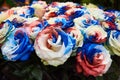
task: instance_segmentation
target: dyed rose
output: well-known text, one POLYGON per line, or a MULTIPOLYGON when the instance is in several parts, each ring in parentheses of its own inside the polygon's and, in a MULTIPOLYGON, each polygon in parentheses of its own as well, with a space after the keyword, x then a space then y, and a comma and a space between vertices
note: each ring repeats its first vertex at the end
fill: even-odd
POLYGON ((51 26, 58 27, 59 27, 63 29, 71 27, 75 26, 74 25, 73 20, 68 20, 67 21, 66 16, 60 16, 52 18, 51 17, 48 21, 47 19, 49 25, 51 26))
POLYGON ((103 27, 104 28, 108 30, 113 29, 111 30, 116 29, 117 29, 117 27, 115 23, 115 18, 116 18, 114 14, 110 12, 104 12, 104 14, 105 16, 103 21, 101 22, 103 27))
POLYGON ((6 21, 0 24, 0 47, 9 35, 11 32, 12 31, 14 30, 14 27, 9 20, 6 21))
POLYGON ((101 45, 99 44, 87 43, 89 44, 85 44, 82 48, 78 50, 79 54, 78 52, 76 59, 77 59, 77 64, 76 66, 77 72, 81 73, 82 71, 86 77, 87 76, 91 75, 95 77, 97 76, 101 76, 106 73, 110 66, 112 61, 110 57, 110 56, 109 52, 101 45))
POLYGON ((82 8, 83 7, 78 4, 71 2, 61 3, 57 2, 53 2, 49 7, 56 8, 59 10, 54 12, 58 15, 64 15, 64 13, 68 10, 72 9, 73 10, 78 8, 82 8))
POLYGON ((72 36, 76 41, 76 42, 75 46, 78 47, 82 47, 83 43, 83 36, 79 29, 75 27, 70 27, 72 28, 68 28, 67 27, 66 32, 72 36))
POLYGON ((64 15, 64 13, 70 8, 64 4, 66 3, 62 3, 54 2, 50 5, 49 5, 47 9, 46 8, 47 11, 44 16, 43 18, 46 19, 48 19, 59 16, 60 15, 64 15), (61 5, 60 6, 60 4, 61 4, 61 5))
POLYGON ((29 37, 34 40, 39 32, 43 30, 45 27, 46 29, 47 24, 46 26, 47 22, 46 24, 45 21, 41 22, 36 20, 37 21, 30 22, 32 23, 26 23, 28 22, 24 23, 23 29, 24 27, 29 37))
POLYGON ((35 11, 34 15, 40 19, 38 20, 41 20, 43 16, 44 15, 46 10, 47 4, 45 1, 36 1, 38 2, 34 1, 33 0, 33 4, 30 6, 33 7, 35 11))
POLYGON ((115 30, 111 30, 110 32, 110 36, 108 40, 108 44, 107 45, 112 52, 113 53, 119 56, 120 56, 120 31, 115 30))
POLYGON ((92 42, 98 43, 102 43, 106 41, 107 37, 107 32, 105 32, 101 26, 97 25, 93 26, 89 26, 85 31, 85 35, 86 39, 92 42))
POLYGON ((43 19, 47 19, 47 20, 51 18, 56 17, 58 16, 57 12, 58 12, 60 7, 64 6, 64 4, 57 2, 53 2, 53 3, 49 5, 46 9, 46 11, 44 15, 43 19), (62 5, 59 5, 60 4, 62 5))
POLYGON ((89 27, 89 26, 99 24, 99 22, 93 18, 94 17, 88 14, 84 14, 84 15, 75 19, 74 20, 75 26, 79 28, 79 29, 83 29, 89 27))
POLYGON ((19 28, 17 29, 11 33, 9 37, 7 38, 5 42, 1 48, 2 53, 4 58, 7 60, 13 61, 20 60, 27 60, 28 59, 30 55, 33 50, 33 45, 29 39, 25 31, 23 30, 25 29, 19 28))
POLYGON ((49 5, 47 9, 48 9, 47 12, 46 12, 44 17, 46 18, 44 19, 49 19, 49 18, 58 16, 59 15, 64 15, 64 13, 68 10, 72 8, 75 8, 79 5, 72 2, 61 3, 59 2, 53 2, 53 3, 49 5))
POLYGON ((64 63, 70 56, 72 52, 73 45, 75 44, 75 40, 70 36, 65 33, 65 32, 60 29, 57 29, 53 27, 49 27, 45 29, 38 34, 36 38, 34 46, 37 56, 41 58, 42 62, 46 65, 58 66, 59 65, 64 64, 64 63))

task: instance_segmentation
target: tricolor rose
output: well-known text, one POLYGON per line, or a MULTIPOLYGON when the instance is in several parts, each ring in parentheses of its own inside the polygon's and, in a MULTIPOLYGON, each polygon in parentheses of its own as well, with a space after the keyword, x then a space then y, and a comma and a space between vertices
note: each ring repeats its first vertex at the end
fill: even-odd
POLYGON ((78 47, 82 47, 83 43, 83 39, 84 39, 82 34, 80 30, 76 27, 71 27, 66 29, 66 33, 67 33, 73 37, 76 41, 75 47, 77 48, 78 47))
POLYGON ((113 29, 111 30, 116 29, 117 29, 117 27, 115 23, 115 17, 116 19, 115 14, 108 12, 104 12, 104 14, 105 16, 103 21, 101 22, 103 27, 104 28, 108 30, 109 29, 113 29))
POLYGON ((95 26, 89 26, 85 31, 85 36, 86 40, 89 40, 90 42, 101 43, 105 42, 107 38, 107 32, 105 31, 104 30, 101 26, 97 25, 93 25, 95 26))
POLYGON ((33 5, 32 3, 31 7, 34 8, 34 15, 39 18, 40 21, 45 13, 46 9, 45 8, 47 7, 47 3, 44 1, 36 1, 38 2, 34 1, 33 0, 33 5))
POLYGON ((58 29, 53 27, 49 27, 43 30, 44 31, 39 32, 36 38, 34 46, 37 56, 41 58, 42 62, 46 65, 58 66, 59 65, 64 64, 64 63, 70 56, 72 52, 72 48, 74 47, 75 41, 73 38, 60 29, 58 29))
POLYGON ((89 14, 84 14, 84 15, 75 19, 74 20, 75 26, 79 28, 79 29, 83 29, 88 27, 92 25, 96 25, 99 24, 98 20, 95 20, 94 17, 89 14))
POLYGON ((29 37, 34 40, 39 32, 43 30, 43 29, 47 27, 46 23, 47 25, 46 21, 41 22, 37 20, 32 22, 31 23, 25 22, 23 27, 26 31, 29 37))
POLYGON ((85 43, 83 47, 78 49, 78 53, 76 58, 77 60, 77 64, 76 66, 77 72, 81 73, 82 71, 86 77, 87 76, 91 75, 95 77, 97 76, 101 76, 106 73, 110 66, 112 61, 110 57, 109 51, 106 50, 103 46, 99 44, 87 43, 86 45, 85 43))
POLYGON ((27 34, 26 33, 24 29, 20 28, 17 29, 10 34, 10 35, 6 40, 2 46, 1 49, 4 59, 12 61, 20 60, 24 61, 22 60, 27 60, 29 57, 31 53, 34 49, 33 50, 33 45, 29 39, 27 34))

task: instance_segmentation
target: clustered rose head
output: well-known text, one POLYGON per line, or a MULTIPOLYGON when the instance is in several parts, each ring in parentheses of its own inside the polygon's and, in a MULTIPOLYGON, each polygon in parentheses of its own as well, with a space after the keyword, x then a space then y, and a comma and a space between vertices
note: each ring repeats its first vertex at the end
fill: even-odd
POLYGON ((44 1, 39 1, 35 2, 32 2, 34 3, 29 6, 15 7, 8 10, 0 13, 0 42, 1 52, 5 60, 14 61, 20 60, 21 61, 28 60, 31 55, 34 51, 44 65, 58 66, 64 64, 71 56, 73 53, 76 60, 76 69, 78 73, 82 73, 87 76, 91 75, 96 77, 97 76, 101 76, 106 73, 112 63, 111 54, 114 54, 120 56, 120 23, 120 13, 119 11, 111 10, 105 11, 96 6, 93 6, 89 5, 83 6, 77 3, 69 2, 53 2, 50 4, 48 4, 44 1))

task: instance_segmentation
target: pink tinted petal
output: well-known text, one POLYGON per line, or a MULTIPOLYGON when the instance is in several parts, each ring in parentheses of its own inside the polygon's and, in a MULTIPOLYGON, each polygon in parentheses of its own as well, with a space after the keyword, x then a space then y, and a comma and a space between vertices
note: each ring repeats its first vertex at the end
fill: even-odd
POLYGON ((14 10, 8 10, 6 13, 8 14, 5 16, 11 16, 14 12, 14 10))
POLYGON ((25 27, 25 29, 29 35, 32 33, 32 28, 36 27, 40 22, 36 20, 37 21, 32 21, 34 22, 27 24, 29 23, 25 23, 23 27, 24 29, 25 27))
POLYGON ((95 65, 89 64, 84 54, 84 60, 81 59, 81 54, 80 52, 77 56, 77 60, 81 66, 83 70, 83 73, 87 76, 92 75, 96 77, 97 76, 101 75, 104 69, 105 69, 105 65, 103 64, 99 64, 95 65))
POLYGON ((99 64, 103 62, 104 58, 103 54, 98 54, 94 56, 93 61, 93 65, 95 65, 99 64))
POLYGON ((77 62, 76 69, 78 73, 81 73, 83 71, 81 65, 78 63, 77 62))
POLYGON ((67 31, 68 33, 72 33, 74 37, 78 38, 78 34, 80 34, 79 30, 74 27, 70 27, 72 28, 68 28, 67 31))
POLYGON ((103 38, 103 39, 99 37, 102 35, 100 32, 96 32, 94 36, 96 37, 94 38, 96 39, 92 40, 98 43, 102 43, 106 41, 107 39, 108 38, 103 38))

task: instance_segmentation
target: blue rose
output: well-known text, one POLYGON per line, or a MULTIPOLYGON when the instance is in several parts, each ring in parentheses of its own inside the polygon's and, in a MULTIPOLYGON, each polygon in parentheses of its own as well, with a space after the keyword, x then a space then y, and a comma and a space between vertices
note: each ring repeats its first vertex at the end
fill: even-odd
POLYGON ((29 39, 25 31, 23 30, 25 29, 19 28, 17 29, 10 34, 10 35, 2 46, 1 49, 3 56, 6 60, 14 61, 19 60, 23 60, 21 61, 26 60, 29 58, 29 57, 31 53, 34 49, 33 50, 33 45, 29 39))

